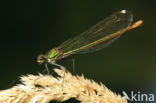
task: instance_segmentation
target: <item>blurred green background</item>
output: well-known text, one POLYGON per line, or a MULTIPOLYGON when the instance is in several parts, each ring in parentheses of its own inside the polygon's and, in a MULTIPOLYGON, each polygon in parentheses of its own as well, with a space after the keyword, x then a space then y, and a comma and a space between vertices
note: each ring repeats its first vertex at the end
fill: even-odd
MULTIPOLYGON (((7 1, 3 1, 2 5, 1 20, 1 38, 0 42, 1 46, 0 55, 1 59, 0 66, 1 70, 0 75, 0 90, 5 89, 10 87, 16 84, 19 76, 27 74, 37 74, 37 72, 41 72, 46 68, 43 66, 41 66, 36 63, 36 59, 39 54, 45 53, 52 48, 56 47, 61 43, 69 38, 76 36, 101 20, 114 13, 123 9, 130 10, 134 15, 134 21, 141 19, 144 21, 143 25, 136 29, 127 32, 111 45, 108 47, 99 51, 93 53, 78 55, 74 55, 70 58, 74 58, 76 63, 76 74, 82 75, 82 73, 88 78, 90 78, 98 82, 102 82, 104 84, 110 89, 115 92, 121 94, 123 90, 129 93, 132 91, 144 93, 156 93, 156 37, 155 33, 156 13, 156 8, 154 0, 86 0, 48 0, 44 1, 32 0, 11 0, 7 1)), ((66 66, 67 69, 72 72, 72 61, 64 61, 60 63, 66 66)), ((51 65, 49 68, 53 68, 51 65)))

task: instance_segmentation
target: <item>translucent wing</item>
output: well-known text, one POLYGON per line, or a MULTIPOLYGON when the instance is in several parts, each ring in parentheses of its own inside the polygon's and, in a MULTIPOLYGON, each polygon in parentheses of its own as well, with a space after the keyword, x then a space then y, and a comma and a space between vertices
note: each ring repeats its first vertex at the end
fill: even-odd
POLYGON ((109 44, 111 43, 119 37, 123 32, 119 32, 122 30, 126 28, 130 25, 133 20, 133 16, 131 12, 124 10, 117 12, 103 20, 92 27, 86 31, 77 36, 78 37, 72 38, 70 39, 61 44, 58 48, 63 51, 64 54, 67 55, 75 53, 79 53, 92 52, 98 50, 99 50, 105 47, 109 44), (115 33, 119 33, 120 35, 112 37, 108 37, 112 34, 114 34, 115 33))

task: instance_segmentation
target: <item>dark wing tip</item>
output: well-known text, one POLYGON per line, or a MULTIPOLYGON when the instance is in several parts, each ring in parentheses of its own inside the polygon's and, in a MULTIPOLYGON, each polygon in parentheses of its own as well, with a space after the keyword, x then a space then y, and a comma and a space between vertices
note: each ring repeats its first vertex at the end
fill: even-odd
POLYGON ((122 14, 126 14, 127 12, 127 10, 121 10, 120 13, 122 14))
POLYGON ((126 10, 121 10, 120 12, 119 10, 119 15, 124 16, 122 17, 130 21, 131 23, 133 20, 133 15, 130 11, 126 10))

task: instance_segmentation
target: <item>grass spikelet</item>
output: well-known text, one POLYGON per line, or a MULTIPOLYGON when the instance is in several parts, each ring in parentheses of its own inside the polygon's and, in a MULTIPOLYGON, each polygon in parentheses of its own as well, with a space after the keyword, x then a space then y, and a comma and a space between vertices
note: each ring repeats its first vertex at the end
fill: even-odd
POLYGON ((73 76, 70 72, 66 71, 63 85, 63 89, 62 86, 62 82, 63 78, 62 78, 64 74, 64 70, 62 69, 54 69, 54 71, 60 76, 58 77, 54 77, 51 75, 44 75, 40 74, 36 76, 37 75, 31 75, 23 76, 21 77, 21 81, 22 83, 15 86, 9 89, 0 91, 0 103, 49 103, 49 102, 54 100, 58 102, 64 102, 72 98, 83 103, 127 103, 127 100, 122 97, 121 96, 116 94, 110 90, 101 83, 99 84, 92 80, 88 79, 87 79, 83 76, 73 76))

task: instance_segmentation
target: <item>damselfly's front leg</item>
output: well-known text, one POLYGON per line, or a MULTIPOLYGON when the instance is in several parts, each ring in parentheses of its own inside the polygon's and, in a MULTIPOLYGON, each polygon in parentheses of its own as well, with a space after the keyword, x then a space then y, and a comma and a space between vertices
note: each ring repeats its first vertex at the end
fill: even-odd
POLYGON ((56 63, 57 62, 51 62, 50 64, 60 67, 60 69, 63 69, 64 71, 62 83, 62 91, 63 89, 63 85, 65 76, 66 68, 65 67, 61 65, 56 63))

